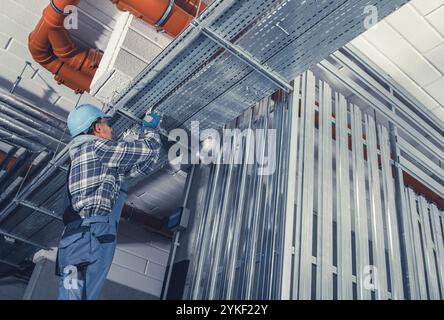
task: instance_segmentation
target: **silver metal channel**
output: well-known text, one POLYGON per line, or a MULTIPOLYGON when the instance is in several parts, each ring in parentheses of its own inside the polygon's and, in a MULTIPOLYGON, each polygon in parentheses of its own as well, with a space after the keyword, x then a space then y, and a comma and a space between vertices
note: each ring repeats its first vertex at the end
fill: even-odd
MULTIPOLYGON (((385 88, 361 69, 355 66, 353 62, 341 52, 337 51, 332 56, 335 60, 339 62, 366 84, 393 106, 395 109, 397 114, 402 114, 419 126, 423 131, 424 129, 427 135, 439 144, 444 144, 444 136, 433 128, 425 121, 416 115, 400 101, 388 90, 385 88)), ((351 54, 349 50, 345 49, 345 51, 351 54)), ((399 87, 392 84, 395 89, 399 87)), ((361 63, 366 63, 361 60, 360 60, 361 63)), ((418 107, 420 104, 414 104, 418 107)))
MULTIPOLYGON (((223 249, 226 243, 220 240, 221 239, 226 239, 227 235, 227 220, 229 220, 231 211, 229 197, 231 192, 233 175, 234 161, 235 154, 230 152, 228 164, 223 166, 228 169, 227 177, 224 182, 225 189, 222 195, 223 199, 219 215, 220 221, 217 225, 217 229, 212 230, 219 238, 219 240, 215 242, 214 256, 212 258, 210 262, 209 271, 212 276, 209 281, 208 299, 216 299, 220 298, 220 294, 216 294, 218 280, 220 279, 219 271, 221 263, 225 263, 225 261, 221 261, 223 249)), ((225 140, 224 143, 228 143, 225 140)))
POLYGON ((315 91, 315 78, 312 72, 308 71, 304 75, 302 83, 302 105, 301 109, 302 129, 300 136, 303 143, 301 148, 303 159, 303 167, 299 174, 302 178, 302 188, 298 190, 301 200, 299 203, 298 214, 301 218, 300 240, 299 283, 299 290, 298 299, 304 300, 311 299, 312 260, 313 231, 313 196, 314 188, 313 184, 314 176, 314 139, 315 91))
POLYGON ((319 106, 319 122, 318 163, 318 223, 317 278, 317 290, 316 299, 329 300, 333 299, 333 198, 333 191, 332 178, 333 172, 332 161, 333 157, 332 140, 332 89, 326 82, 320 82, 319 88, 320 90, 319 95, 320 99, 319 106))
MULTIPOLYGON (((319 65, 320 68, 326 71, 342 83, 365 101, 371 105, 377 110, 385 117, 392 120, 393 122, 398 128, 403 130, 410 138, 414 139, 424 136, 407 123, 393 112, 388 109, 386 105, 385 105, 374 97, 368 94, 368 92, 351 79, 345 79, 338 75, 338 71, 336 67, 324 59, 319 65)), ((422 146, 429 152, 436 157, 441 161, 444 161, 444 151, 440 150, 433 144, 429 140, 424 137, 422 146)))
MULTIPOLYGON (((242 224, 244 224, 244 216, 243 212, 245 203, 249 199, 245 196, 241 196, 235 212, 234 228, 233 233, 233 248, 231 258, 228 263, 228 274, 227 299, 232 299, 236 297, 235 287, 236 275, 236 264, 238 263, 239 249, 239 244, 241 236, 242 224)), ((246 138, 241 138, 246 142, 240 146, 244 149, 242 149, 245 156, 242 164, 239 194, 244 195, 246 194, 247 178, 249 164, 247 160, 252 156, 250 148, 250 142, 252 138, 252 131, 248 129, 246 138)), ((253 113, 251 109, 247 113, 248 124, 246 128, 251 128, 252 125, 253 113)))
POLYGON ((252 214, 251 237, 249 249, 249 253, 247 257, 247 272, 248 272, 246 284, 246 290, 245 299, 253 299, 253 283, 257 264, 256 262, 258 251, 257 242, 258 244, 259 222, 260 222, 258 213, 263 212, 261 205, 263 194, 263 183, 264 175, 259 174, 259 164, 264 163, 268 130, 264 130, 264 135, 258 139, 258 135, 259 131, 257 129, 264 128, 268 128, 268 111, 269 101, 265 101, 263 107, 265 110, 265 116, 260 119, 257 123, 256 132, 255 149, 257 172, 257 180, 255 188, 256 189, 254 203, 252 207, 252 214))
POLYGON ((367 192, 365 187, 366 179, 363 148, 362 115, 360 110, 356 105, 351 105, 352 146, 352 166, 353 170, 354 204, 354 227, 356 243, 356 255, 357 299, 363 299, 368 300, 371 298, 370 291, 365 286, 365 278, 367 275, 365 272, 365 267, 370 265, 369 256, 368 212, 366 197, 367 192))
POLYGON ((381 197, 378 159, 377 154, 377 146, 375 120, 371 116, 366 116, 367 155, 369 160, 367 162, 369 178, 370 204, 370 211, 373 249, 373 265, 377 271, 375 275, 377 286, 375 289, 375 295, 378 300, 386 300, 388 297, 386 267, 385 251, 383 231, 383 211, 381 197))
MULTIPOLYGON (((413 221, 412 210, 410 200, 410 196, 407 189, 402 185, 402 190, 403 211, 404 215, 403 220, 403 241, 405 249, 406 261, 406 278, 409 294, 409 298, 415 300, 419 300, 421 296, 420 287, 420 282, 419 275, 417 271, 416 254, 415 237, 413 227, 413 221)), ((398 166, 398 172, 400 169, 398 166)))
POLYGON ((281 293, 281 299, 287 300, 292 298, 292 278, 298 274, 291 274, 295 265, 295 260, 293 257, 295 254, 295 245, 294 241, 295 227, 296 202, 297 170, 298 149, 299 127, 299 119, 298 115, 300 98, 299 90, 301 83, 301 75, 295 79, 293 86, 294 86, 289 102, 290 124, 289 150, 287 194, 285 210, 285 214, 283 254, 282 286, 281 293))
POLYGON ((424 257, 426 270, 428 287, 429 299, 434 300, 440 299, 437 278, 434 255, 434 244, 432 238, 432 231, 430 227, 430 219, 429 214, 428 205, 424 197, 420 196, 418 199, 419 216, 421 225, 421 234, 422 238, 423 250, 424 257))
POLYGON ((440 212, 435 204, 430 204, 429 207, 431 219, 431 226, 433 229, 433 234, 434 238, 433 240, 435 247, 435 262, 437 270, 437 278, 438 278, 441 295, 442 300, 444 297, 444 264, 442 263, 444 260, 444 237, 440 222, 440 212))
POLYGON ((350 258, 352 255, 351 232, 351 219, 350 196, 349 154, 348 141, 348 121, 347 102, 343 95, 337 94, 336 97, 336 186, 337 208, 338 269, 338 299, 353 299, 352 268, 350 258))
POLYGON ((428 158, 427 156, 420 152, 408 142, 404 139, 402 137, 398 137, 398 142, 401 150, 405 152, 411 156, 425 168, 433 172, 433 175, 440 179, 443 184, 444 182, 444 169, 440 167, 435 163, 428 158))
POLYGON ((18 201, 24 200, 34 191, 42 185, 46 183, 48 178, 61 166, 66 162, 69 156, 68 151, 70 146, 68 145, 58 153, 58 154, 51 165, 47 165, 32 182, 32 183, 22 190, 16 197, 16 201, 9 203, 7 207, 0 213, 0 222, 7 217, 9 213, 13 211, 18 205, 18 201))
POLYGON ((420 226, 419 216, 417 208, 417 201, 416 196, 413 190, 409 188, 406 188, 406 194, 409 202, 410 214, 410 219, 412 231, 414 248, 415 252, 415 270, 417 275, 419 286, 419 298, 423 300, 428 300, 428 297, 426 285, 426 280, 423 257, 424 257, 423 249, 421 243, 421 239, 419 230, 420 226))
POLYGON ((48 210, 40 207, 32 203, 27 201, 21 200, 22 201, 18 201, 18 204, 22 206, 24 206, 38 212, 48 216, 57 220, 61 221, 63 220, 62 217, 55 215, 57 214, 53 211, 48 210))
POLYGON ((399 155, 399 163, 402 169, 407 172, 428 187, 434 192, 440 196, 440 197, 444 198, 444 190, 441 183, 438 182, 432 178, 420 168, 404 157, 399 155))
POLYGON ((4 230, 1 230, 0 228, 0 234, 5 236, 16 240, 40 249, 49 250, 50 250, 50 248, 42 244, 35 242, 31 240, 26 239, 18 235, 12 234, 4 230))
POLYGON ((259 61, 242 49, 234 44, 226 40, 211 29, 206 27, 201 24, 196 20, 192 20, 191 24, 209 38, 216 43, 244 62, 273 83, 279 88, 283 89, 284 91, 289 92, 292 90, 292 86, 281 76, 263 65, 259 61))
POLYGON ((391 289, 391 298, 394 300, 404 299, 403 286, 399 237, 399 232, 397 222, 395 200, 394 196, 395 192, 390 153, 390 143, 387 129, 383 127, 378 127, 379 131, 381 156, 382 185, 385 207, 385 217, 386 235, 388 243, 386 247, 388 251, 390 269, 391 289))

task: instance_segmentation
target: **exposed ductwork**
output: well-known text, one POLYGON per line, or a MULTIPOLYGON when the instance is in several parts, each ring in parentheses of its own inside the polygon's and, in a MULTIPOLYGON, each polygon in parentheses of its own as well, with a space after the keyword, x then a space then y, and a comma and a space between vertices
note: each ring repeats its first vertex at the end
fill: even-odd
POLYGON ((77 48, 63 24, 66 17, 65 10, 66 6, 76 6, 81 0, 51 0, 51 4, 44 9, 43 14, 35 29, 29 36, 29 49, 35 61, 55 75, 55 79, 59 84, 63 84, 74 90, 78 93, 89 91, 90 85, 102 57, 102 53, 97 50, 91 49, 87 51, 83 51, 77 48))
POLYGON ((54 128, 60 131, 64 131, 66 127, 66 122, 57 118, 51 114, 44 111, 35 107, 35 106, 24 101, 15 96, 0 90, 0 101, 9 106, 15 110, 27 115, 29 117, 31 117, 44 123, 52 128, 54 128))
POLYGON ((190 23, 197 12, 196 4, 199 5, 199 0, 189 1, 184 0, 180 1, 166 0, 152 0, 148 1, 130 0, 110 0, 116 5, 119 10, 129 12, 135 16, 156 27, 161 28, 167 33, 172 36, 175 37, 183 31, 190 23))
MULTIPOLYGON (((54 79, 60 84, 64 84, 78 93, 89 92, 93 78, 101 60, 103 53, 96 49, 80 50, 72 40, 64 25, 64 20, 69 14, 65 13, 66 6, 77 6, 81 0, 50 0, 50 4, 44 9, 42 17, 34 30, 29 36, 29 49, 34 60, 55 75, 54 79)), ((193 18, 205 9, 207 5, 200 0, 181 0, 177 1, 171 0, 150 0, 146 1, 134 0, 111 0, 119 10, 128 12, 152 25, 162 29, 174 38, 189 25, 193 18)))
POLYGON ((48 150, 55 151, 60 146, 62 149, 67 143, 62 142, 55 138, 34 128, 27 126, 29 125, 24 124, 5 114, 0 117, 0 125, 7 130, 13 132, 18 133, 21 137, 30 139, 28 141, 36 141, 39 143, 44 145, 48 150))
POLYGON ((20 112, 15 110, 9 106, 5 104, 0 102, 0 113, 9 116, 15 120, 27 125, 55 138, 62 138, 63 132, 44 123, 39 120, 34 119, 20 112))
MULTIPOLYGON (((25 148, 34 153, 40 152, 46 149, 53 150, 57 149, 58 140, 64 136, 64 132, 66 128, 66 124, 52 115, 7 93, 0 91, 0 112, 2 115, 0 133, 0 139, 13 145, 25 148)), ((61 147, 63 147, 68 139, 62 139, 61 147)))
POLYGON ((32 152, 37 153, 42 151, 46 149, 46 147, 41 144, 37 142, 31 141, 28 139, 23 138, 15 133, 5 130, 2 128, 0 128, 0 140, 2 140, 12 145, 13 145, 25 148, 31 151, 32 152))

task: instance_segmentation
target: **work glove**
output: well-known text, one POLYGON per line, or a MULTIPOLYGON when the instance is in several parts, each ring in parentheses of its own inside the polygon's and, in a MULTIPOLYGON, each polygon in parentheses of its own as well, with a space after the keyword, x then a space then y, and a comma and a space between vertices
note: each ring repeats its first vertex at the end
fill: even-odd
POLYGON ((160 115, 154 112, 148 113, 145 117, 143 121, 142 128, 143 130, 148 129, 157 129, 161 120, 161 119, 160 115))

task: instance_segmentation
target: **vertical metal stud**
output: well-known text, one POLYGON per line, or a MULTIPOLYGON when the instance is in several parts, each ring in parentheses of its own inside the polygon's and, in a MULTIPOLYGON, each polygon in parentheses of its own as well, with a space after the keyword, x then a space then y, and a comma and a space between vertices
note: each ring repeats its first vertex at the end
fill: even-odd
POLYGON ((373 249, 373 258, 377 279, 376 298, 379 300, 388 298, 387 291, 387 284, 385 250, 384 241, 383 216, 381 200, 380 184, 378 158, 378 151, 377 147, 375 121, 371 116, 366 116, 366 126, 367 148, 368 161, 367 161, 369 176, 370 202, 371 222, 373 249))
POLYGON ((421 244, 421 240, 419 232, 419 226, 417 206, 416 200, 416 196, 413 190, 407 187, 406 192, 408 198, 410 210, 410 220, 414 246, 415 254, 415 270, 418 278, 419 290, 419 298, 424 300, 428 299, 426 286, 425 273, 423 258, 423 252, 421 244))
MULTIPOLYGON (((299 97, 299 92, 301 81, 301 75, 294 82, 294 88, 289 102, 290 122, 289 151, 288 149, 289 157, 287 195, 285 209, 285 213, 283 257, 282 285, 281 294, 281 299, 287 300, 294 297, 291 293, 292 272, 295 260, 293 259, 295 244, 294 239, 295 227, 294 229, 295 217, 295 202, 297 175, 297 170, 299 127, 299 119, 298 115, 300 98, 299 97)), ((292 275, 297 277, 297 274, 292 275)))
POLYGON ((423 245, 424 247, 424 257, 427 275, 427 281, 429 290, 430 300, 436 300, 440 298, 439 291, 438 287, 436 270, 434 256, 434 244, 432 238, 432 231, 430 227, 429 212, 427 203, 424 197, 420 196, 418 199, 418 204, 421 224, 423 245))
POLYGON ((365 179, 366 179, 364 163, 364 158, 362 124, 362 115, 360 109, 356 106, 351 106, 352 132, 353 151, 352 154, 353 179, 354 195, 354 225, 356 244, 357 299, 370 300, 370 291, 365 286, 365 269, 369 264, 369 251, 368 218, 367 213, 368 211, 366 197, 365 179))
POLYGON ((437 277, 440 285, 441 293, 441 299, 444 299, 444 237, 441 229, 439 212, 437 206, 434 204, 430 204, 429 209, 430 207, 430 212, 434 237, 435 250, 437 263, 436 268, 437 266, 437 277))
POLYGON ((318 225, 317 276, 317 299, 331 300, 333 297, 333 213, 332 209, 333 205, 332 192, 333 192, 332 179, 332 161, 333 157, 332 150, 332 91, 329 85, 325 82, 321 82, 320 87, 319 121, 318 168, 318 225))
MULTIPOLYGON (((251 131, 248 131, 247 136, 245 139, 244 160, 242 166, 242 171, 239 190, 240 198, 239 203, 235 211, 235 215, 236 219, 234 220, 233 241, 232 239, 233 247, 231 257, 228 263, 227 282, 228 282, 227 291, 226 295, 227 299, 231 299, 235 298, 236 294, 235 290, 236 270, 236 266, 238 262, 239 250, 239 243, 241 235, 241 228, 244 219, 243 214, 243 210, 245 203, 249 199, 245 196, 246 194, 246 185, 247 181, 248 165, 246 160, 251 157, 249 145, 249 142, 251 138, 251 131)), ((249 110, 247 115, 248 119, 248 128, 251 128, 253 115, 252 110, 249 110)))
POLYGON ((402 273, 400 255, 399 235, 396 214, 394 194, 394 185, 390 155, 389 139, 387 131, 384 127, 380 127, 379 130, 380 135, 381 161, 382 179, 385 207, 385 221, 387 237, 388 242, 387 247, 389 255, 391 286, 391 299, 396 300, 404 298, 402 278, 402 273))
POLYGON ((351 240, 351 223, 350 200, 350 187, 349 164, 347 104, 344 96, 338 94, 336 108, 336 184, 337 206, 337 223, 338 245, 338 299, 353 299, 352 271, 351 256, 352 255, 351 240))
POLYGON ((303 186, 298 191, 298 195, 301 199, 298 209, 298 215, 301 219, 300 240, 300 245, 299 294, 298 298, 302 300, 311 298, 312 249, 313 238, 313 190, 314 168, 314 125, 315 103, 315 77, 310 71, 306 72, 302 86, 302 91, 303 95, 302 99, 301 116, 303 128, 300 142, 302 142, 301 148, 303 160, 303 169, 299 173, 302 177, 303 186))

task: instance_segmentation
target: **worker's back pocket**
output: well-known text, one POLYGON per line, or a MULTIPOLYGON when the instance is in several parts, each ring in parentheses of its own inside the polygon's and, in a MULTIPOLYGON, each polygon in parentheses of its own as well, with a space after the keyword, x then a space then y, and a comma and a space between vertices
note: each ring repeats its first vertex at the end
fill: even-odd
POLYGON ((63 238, 60 240, 58 252, 57 257, 57 273, 60 275, 61 272, 63 272, 64 268, 69 265, 78 266, 82 266, 90 264, 97 260, 97 255, 96 253, 98 249, 97 240, 92 236, 90 231, 85 231, 76 233, 63 238))
POLYGON ((111 222, 95 222, 90 224, 90 230, 92 234, 93 237, 100 243, 111 243, 115 241, 116 237, 117 230, 116 229, 115 223, 111 222))

